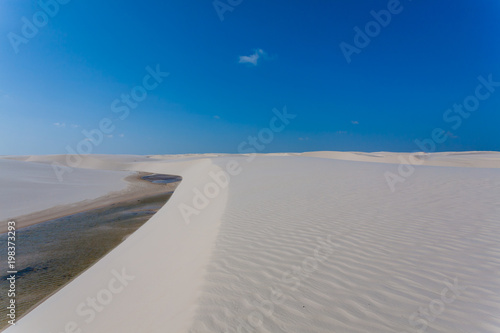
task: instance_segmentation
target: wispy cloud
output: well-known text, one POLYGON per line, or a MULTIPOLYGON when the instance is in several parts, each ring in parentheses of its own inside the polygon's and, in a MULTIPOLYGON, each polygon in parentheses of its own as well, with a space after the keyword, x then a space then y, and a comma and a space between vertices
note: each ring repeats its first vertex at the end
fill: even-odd
POLYGON ((360 123, 358 121, 354 120, 353 120, 350 122, 354 125, 358 125, 360 123))
POLYGON ((65 123, 55 122, 57 123, 53 123, 53 125, 59 128, 63 128, 66 127, 66 123, 65 123))
POLYGON ((239 63, 246 64, 251 64, 255 66, 257 66, 259 62, 259 60, 267 55, 265 51, 261 49, 256 49, 253 54, 246 56, 239 56, 239 63))
POLYGON ((216 119, 220 119, 220 116, 216 115, 214 115, 213 118, 216 119))

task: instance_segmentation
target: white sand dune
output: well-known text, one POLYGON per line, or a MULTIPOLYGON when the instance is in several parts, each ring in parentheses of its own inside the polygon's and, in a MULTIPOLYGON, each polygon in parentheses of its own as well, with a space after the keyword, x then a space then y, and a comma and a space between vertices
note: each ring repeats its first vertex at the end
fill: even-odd
MULTIPOLYGON (((6 331, 10 333, 25 332, 131 332, 492 332, 500 332, 500 244, 498 240, 500 229, 500 153, 442 153, 425 155, 425 161, 443 166, 415 165, 415 172, 392 193, 387 185, 384 173, 395 169, 400 161, 396 153, 322 153, 261 155, 250 162, 248 156, 219 154, 215 156, 201 155, 154 156, 149 158, 93 156, 94 162, 84 165, 115 170, 145 171, 181 175, 184 179, 169 202, 141 228, 101 260, 6 331), (231 177, 227 187, 222 180, 219 190, 213 177, 237 162, 243 171, 231 177), (116 290, 114 273, 124 271, 134 278, 124 282, 120 292, 116 290), (197 214, 191 215, 187 224, 179 208, 200 204, 197 214), (99 310, 91 311, 85 304, 90 296, 103 301, 99 310), (205 188, 211 196, 206 204, 196 201, 205 188), (87 309, 87 315, 78 315, 77 310, 87 309)), ((51 158, 33 158, 49 162, 51 158)))
POLYGON ((431 153, 424 153, 420 152, 414 153, 403 153, 381 152, 372 153, 354 152, 311 152, 300 154, 301 156, 325 158, 344 160, 370 162, 404 164, 414 164, 419 165, 438 166, 463 167, 488 168, 500 168, 500 154, 497 152, 453 152, 431 153), (410 157, 414 157, 417 162, 413 163, 410 157))

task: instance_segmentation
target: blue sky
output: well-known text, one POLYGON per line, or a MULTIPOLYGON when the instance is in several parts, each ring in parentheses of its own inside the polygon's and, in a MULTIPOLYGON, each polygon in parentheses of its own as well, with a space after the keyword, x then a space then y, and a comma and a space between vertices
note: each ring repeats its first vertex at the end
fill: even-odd
POLYGON ((444 142, 435 142, 437 150, 499 150, 500 88, 480 88, 484 97, 466 119, 445 122, 443 116, 454 104, 461 104, 476 92, 479 76, 500 83, 500 3, 497 0, 465 1, 261 1, 261 0, 219 0, 222 21, 212 1, 129 1, 59 0, 66 3, 53 7, 53 1, 4 0, 0 3, 0 154, 61 154, 67 152, 67 146, 76 148, 86 137, 81 132, 98 129, 101 119, 112 119, 114 129, 92 147, 92 153, 132 153, 133 154, 236 152, 240 143, 258 134, 274 116, 273 108, 282 110, 285 105, 288 112, 297 116, 265 146, 264 152, 299 152, 312 150, 414 151, 419 149, 414 140, 432 140, 433 129, 440 128, 446 136, 444 142), (170 73, 121 121, 110 105, 142 83, 148 67, 170 73), (369 23, 376 20, 371 13, 390 12, 390 22, 378 23, 379 31, 371 30, 370 43, 351 55, 349 64, 340 46, 342 42, 355 47, 355 26, 365 33, 366 25, 376 30, 377 26, 369 23), (36 33, 24 27, 26 21, 40 24, 36 33))

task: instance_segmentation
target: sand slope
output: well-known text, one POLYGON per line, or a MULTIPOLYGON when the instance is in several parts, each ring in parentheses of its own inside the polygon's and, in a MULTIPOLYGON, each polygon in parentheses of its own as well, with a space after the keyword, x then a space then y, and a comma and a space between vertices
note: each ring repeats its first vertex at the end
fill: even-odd
POLYGON ((184 179, 172 198, 152 219, 107 256, 5 332, 64 332, 65 326, 75 324, 84 332, 448 332, 500 332, 500 282, 499 273, 500 186, 499 153, 431 155, 426 158, 446 166, 416 166, 416 172, 392 193, 387 185, 384 174, 397 168, 398 158, 393 154, 377 156, 359 154, 364 161, 333 158, 336 153, 314 153, 309 156, 286 154, 279 156, 260 156, 248 163, 248 156, 161 156, 140 160, 94 156, 105 167, 182 175, 184 179), (209 173, 219 173, 230 161, 237 161, 244 171, 232 177, 228 187, 222 188, 187 225, 178 208, 184 204, 193 205, 196 189, 203 191, 205 185, 215 182, 209 173), (88 298, 105 294, 113 277, 113 269, 135 277, 88 323, 74 311, 88 298), (376 159, 384 163, 368 163, 376 159))
POLYGON ((387 189, 383 175, 388 165, 345 161, 263 157, 250 164, 242 178, 234 178, 229 193, 229 200, 206 279, 206 285, 192 332, 414 332, 416 328, 423 328, 425 319, 429 332, 495 332, 500 330, 500 303, 498 271, 499 258, 500 206, 497 199, 500 194, 500 170, 481 170, 440 167, 421 167, 399 192, 393 194, 387 189), (409 319, 420 307, 427 308, 432 300, 439 299, 446 282, 455 280, 466 290, 432 322, 418 315, 412 325, 409 319))

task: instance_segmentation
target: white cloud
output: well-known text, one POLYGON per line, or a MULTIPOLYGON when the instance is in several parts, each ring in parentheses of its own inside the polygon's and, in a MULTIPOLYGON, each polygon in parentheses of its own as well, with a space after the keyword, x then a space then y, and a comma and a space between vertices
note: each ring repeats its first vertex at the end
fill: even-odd
POLYGON ((66 127, 66 123, 63 123, 57 122, 52 124, 55 126, 61 128, 66 127))
POLYGON ((122 132, 120 135, 119 133, 119 137, 122 138, 125 136, 122 132))
POLYGON ((266 52, 261 49, 258 49, 254 51, 254 53, 248 56, 239 56, 239 63, 246 64, 244 63, 255 65, 253 66, 257 66, 258 63, 260 58, 266 56, 266 52))
POLYGON ((352 120, 351 123, 355 125, 358 125, 360 123, 358 121, 352 120))

